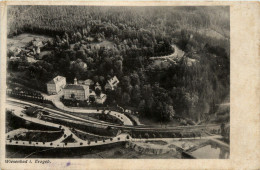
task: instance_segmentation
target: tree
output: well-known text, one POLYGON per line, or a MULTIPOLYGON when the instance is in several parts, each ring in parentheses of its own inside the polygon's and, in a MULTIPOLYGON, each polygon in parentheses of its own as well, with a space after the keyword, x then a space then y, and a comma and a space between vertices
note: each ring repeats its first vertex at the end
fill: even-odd
POLYGON ((82 38, 82 34, 81 36, 80 32, 77 32, 76 35, 76 41, 80 41, 82 38))
POLYGON ((125 93, 126 92, 130 94, 132 94, 133 86, 132 85, 128 85, 125 89, 125 93))
POLYGON ((132 85, 136 86, 134 85, 140 85, 140 81, 139 76, 136 72, 133 72, 130 77, 131 77, 131 81, 132 85))
POLYGON ((190 109, 188 109, 190 116, 194 117, 192 118, 197 118, 197 115, 192 115, 194 111, 195 106, 197 105, 199 97, 197 96, 199 95, 187 93, 185 95, 185 100, 188 105, 188 108, 190 109))
POLYGON ((115 91, 116 98, 119 103, 121 103, 122 95, 122 91, 121 87, 117 87, 115 91))
POLYGON ((124 105, 128 105, 131 99, 129 94, 125 92, 124 92, 122 96, 122 102, 124 105))
POLYGON ((87 71, 87 64, 82 61, 81 59, 79 59, 75 60, 77 61, 71 62, 70 69, 74 75, 76 75, 77 78, 80 78, 81 77, 83 73, 87 71))
POLYGON ((65 57, 59 60, 59 66, 58 64, 60 72, 64 73, 68 72, 67 71, 70 67, 70 60, 68 55, 66 54, 65 53, 65 57))
POLYGON ((140 111, 141 113, 144 112, 145 106, 145 100, 141 100, 138 106, 139 113, 140 111))
POLYGON ((129 76, 124 76, 121 81, 122 87, 125 91, 126 90, 130 88, 128 87, 132 84, 130 84, 130 80, 129 76))
POLYGON ((92 65, 94 61, 93 58, 89 57, 87 57, 86 56, 85 61, 87 64, 88 65, 92 65))
POLYGON ((79 50, 77 51, 76 52, 76 58, 83 60, 85 59, 85 52, 83 50, 79 50))
POLYGON ((165 118, 167 121, 172 120, 173 116, 174 118, 175 112, 172 105, 165 104, 164 107, 164 113, 163 113, 165 118))
POLYGON ((93 77, 93 81, 96 83, 99 81, 99 77, 97 75, 93 77))
POLYGON ((103 76, 99 76, 99 81, 101 85, 104 85, 105 83, 105 78, 103 76))
POLYGON ((101 95, 101 90, 98 88, 96 88, 95 91, 96 95, 99 96, 101 95))
POLYGON ((144 85, 142 89, 142 95, 145 100, 147 100, 152 97, 153 91, 152 93, 152 89, 150 85, 144 85))
POLYGON ((140 87, 137 85, 135 85, 133 89, 131 94, 131 98, 134 104, 136 104, 138 106, 139 103, 141 99, 140 87))
POLYGON ((57 35, 56 34, 56 39, 57 43, 61 43, 61 40, 59 36, 57 35))
POLYGON ((14 52, 10 50, 9 49, 7 55, 10 59, 11 56, 14 56, 14 52))
POLYGON ((123 66, 122 65, 122 61, 120 60, 118 60, 116 61, 114 67, 115 65, 115 72, 119 75, 123 74, 122 73, 123 66))

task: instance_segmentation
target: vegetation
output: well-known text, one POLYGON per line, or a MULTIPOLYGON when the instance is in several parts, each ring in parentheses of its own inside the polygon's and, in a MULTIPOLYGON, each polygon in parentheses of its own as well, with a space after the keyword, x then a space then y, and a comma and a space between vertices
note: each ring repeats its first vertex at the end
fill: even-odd
POLYGON ((15 135, 12 139, 17 140, 27 141, 42 142, 50 142, 58 139, 63 136, 61 135, 64 133, 60 132, 43 133, 41 132, 25 132, 27 133, 15 135))
POLYGON ((98 141, 110 139, 108 137, 104 137, 88 134, 90 133, 84 133, 81 131, 77 131, 79 130, 72 129, 73 134, 80 138, 80 139, 89 141, 93 142, 94 141, 98 141))
POLYGON ((43 125, 34 123, 32 122, 25 121, 25 120, 16 116, 11 112, 13 111, 6 110, 6 132, 12 131, 12 130, 20 128, 24 128, 32 130, 38 130, 47 131, 45 130, 56 131, 60 129, 54 127, 48 126, 43 125))
POLYGON ((116 118, 115 117, 108 114, 101 113, 103 114, 95 114, 92 116, 96 119, 101 120, 107 122, 113 123, 116 124, 123 125, 123 123, 120 119, 116 118))
POLYGON ((142 116, 159 121, 169 121, 176 115, 199 121, 216 111, 216 105, 222 102, 229 93, 230 78, 229 31, 229 9, 225 7, 101 7, 71 6, 12 6, 8 8, 9 26, 8 32, 10 37, 23 33, 34 33, 48 35, 54 37, 53 41, 49 40, 43 48, 53 51, 43 56, 41 60, 35 63, 30 63, 22 61, 9 61, 8 66, 8 72, 25 72, 25 77, 34 81, 40 91, 46 82, 57 75, 65 76, 68 82, 73 82, 74 77, 80 80, 91 79, 101 85, 103 91, 107 80, 116 75, 120 82, 115 91, 107 91, 107 99, 105 104, 112 105, 118 104, 125 107, 131 106, 136 108, 142 116), (186 55, 164 70, 147 71, 146 68, 150 66, 149 57, 162 56, 173 53, 172 43, 177 45, 186 55), (213 32, 215 34, 208 34, 208 31, 213 32))
MULTIPOLYGON (((131 133, 132 138, 164 138, 190 138, 201 137, 203 134, 203 132, 196 131, 192 132, 170 132, 162 131, 164 132, 158 131, 147 131, 143 130, 141 131, 137 131, 133 130, 131 133)), ((151 143, 153 143, 152 141, 151 143)))

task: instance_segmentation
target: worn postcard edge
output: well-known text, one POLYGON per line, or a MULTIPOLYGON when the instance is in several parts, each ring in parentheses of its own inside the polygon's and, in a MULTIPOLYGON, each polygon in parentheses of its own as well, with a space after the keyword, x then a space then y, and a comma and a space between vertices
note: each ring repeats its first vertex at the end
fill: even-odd
MULTIPOLYGON (((260 7, 258 2, 219 2, 213 1, 209 2, 201 1, 181 1, 177 2, 163 1, 135 2, 131 1, 79 1, 75 2, 67 1, 27 1, 25 2, 11 1, 0 2, 1 8, 1 59, 0 57, 1 65, 0 83, 1 91, 0 105, 1 111, 1 147, 0 156, 1 160, 0 169, 60 169, 64 168, 69 169, 157 169, 247 169, 260 169, 260 104, 259 100, 260 76, 260 60, 259 55, 260 51, 259 42, 259 29, 260 7), (223 5, 230 6, 230 42, 231 46, 230 73, 231 77, 230 96, 231 117, 230 124, 231 128, 230 155, 230 159, 224 160, 210 160, 206 159, 202 160, 188 160, 166 159, 43 159, 50 160, 50 164, 18 164, 20 163, 9 164, 5 163, 5 128, 5 109, 6 69, 6 13, 7 5, 91 5, 132 6, 182 6, 191 5, 202 6, 215 6, 223 5), (69 161, 71 166, 66 166, 69 161)), ((28 159, 33 161, 34 159, 28 159)))

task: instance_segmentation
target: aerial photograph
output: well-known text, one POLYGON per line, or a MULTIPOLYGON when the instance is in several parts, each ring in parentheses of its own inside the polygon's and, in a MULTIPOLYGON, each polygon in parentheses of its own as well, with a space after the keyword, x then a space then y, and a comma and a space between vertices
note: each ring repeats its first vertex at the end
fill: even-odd
POLYGON ((230 159, 230 6, 95 6, 9 5, 7 9, 7 16, 6 79, 5 124, 5 158, 84 159, 230 159))

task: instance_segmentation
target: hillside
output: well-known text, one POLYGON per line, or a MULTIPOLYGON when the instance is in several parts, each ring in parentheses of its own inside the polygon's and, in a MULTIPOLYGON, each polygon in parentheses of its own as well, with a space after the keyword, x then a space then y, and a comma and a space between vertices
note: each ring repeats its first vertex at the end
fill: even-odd
POLYGON ((11 34, 17 30, 30 26, 37 28, 60 30, 70 30, 82 26, 86 26, 89 22, 89 20, 101 20, 101 22, 106 22, 110 20, 114 25, 126 24, 127 26, 151 30, 155 32, 159 31, 168 34, 174 31, 177 31, 182 29, 191 30, 202 33, 215 31, 218 37, 222 36, 229 38, 229 12, 228 7, 153 7, 100 7, 78 6, 69 7, 67 6, 9 6, 8 9, 9 33, 11 34))
POLYGON ((47 42, 45 48, 52 52, 44 56, 37 63, 15 62, 8 62, 8 72, 25 72, 26 78, 42 85, 38 87, 40 91, 46 82, 56 75, 64 75, 70 83, 76 77, 80 80, 91 79, 103 86, 110 77, 117 76, 120 82, 119 87, 114 91, 105 92, 108 96, 106 103, 110 105, 117 104, 127 107, 133 107, 140 112, 142 116, 159 121, 169 121, 173 115, 177 115, 197 120, 216 111, 215 106, 223 101, 229 93, 230 79, 230 48, 229 7, 223 7, 110 7, 68 6, 13 6, 8 8, 8 33, 10 38, 23 33, 29 33, 53 36, 53 41, 47 42), (151 66, 150 59, 154 59, 173 54, 177 48, 185 55, 171 64, 164 62, 157 62, 153 65, 156 69, 145 70, 151 66), (87 65, 87 69, 80 66, 87 65), (173 46, 179 47, 174 49, 173 46))

